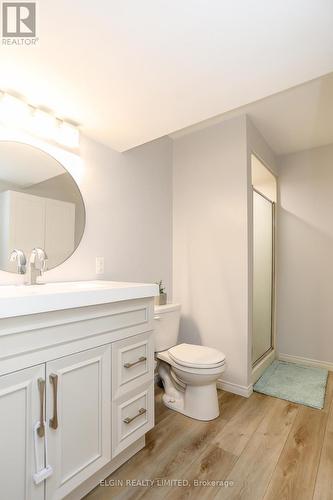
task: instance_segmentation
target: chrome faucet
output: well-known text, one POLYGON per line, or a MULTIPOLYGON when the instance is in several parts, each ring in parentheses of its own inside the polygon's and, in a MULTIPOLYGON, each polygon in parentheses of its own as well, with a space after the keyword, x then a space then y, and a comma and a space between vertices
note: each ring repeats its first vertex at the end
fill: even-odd
POLYGON ((12 262, 17 262, 17 270, 18 274, 25 274, 26 272, 26 259, 25 255, 23 251, 19 249, 14 249, 11 254, 9 260, 12 262))
POLYGON ((37 247, 32 250, 29 261, 29 265, 28 280, 27 284, 32 285, 41 284, 37 282, 37 278, 40 277, 47 268, 47 262, 48 258, 44 250, 37 247))

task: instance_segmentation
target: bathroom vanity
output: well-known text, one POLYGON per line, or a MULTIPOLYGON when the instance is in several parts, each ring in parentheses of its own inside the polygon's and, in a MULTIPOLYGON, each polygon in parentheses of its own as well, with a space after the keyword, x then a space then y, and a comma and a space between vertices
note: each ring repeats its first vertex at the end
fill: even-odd
POLYGON ((0 286, 0 475, 1 497, 13 500, 52 500, 64 498, 79 499, 144 446, 146 432, 154 426, 154 384, 153 298, 158 292, 156 285, 106 282, 91 282, 63 283, 36 286, 0 286))

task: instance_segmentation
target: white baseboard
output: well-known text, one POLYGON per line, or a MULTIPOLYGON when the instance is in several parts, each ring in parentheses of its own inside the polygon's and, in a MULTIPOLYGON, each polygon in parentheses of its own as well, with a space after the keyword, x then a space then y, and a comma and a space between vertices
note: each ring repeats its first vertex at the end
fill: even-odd
POLYGON ((278 354, 278 359, 282 361, 290 362, 295 363, 307 365, 315 367, 324 368, 330 371, 333 371, 333 362, 329 362, 316 360, 307 358, 290 355, 281 353, 278 354))
POLYGON ((252 394, 253 390, 253 385, 245 386, 240 385, 229 382, 222 381, 220 378, 217 382, 217 388, 229 392, 248 398, 252 394))

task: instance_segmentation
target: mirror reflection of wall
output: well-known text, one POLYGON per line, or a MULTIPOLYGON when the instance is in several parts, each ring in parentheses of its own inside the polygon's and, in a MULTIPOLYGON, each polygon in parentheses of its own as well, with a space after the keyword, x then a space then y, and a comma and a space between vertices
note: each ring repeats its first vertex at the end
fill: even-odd
POLYGON ((16 264, 9 261, 9 256, 14 248, 22 249, 28 258, 33 247, 41 247, 46 251, 48 258, 48 269, 54 268, 68 258, 77 247, 83 235, 85 223, 85 209, 81 194, 73 178, 56 160, 46 153, 29 145, 4 140, 0 145, 0 268, 5 271, 16 272, 16 264))

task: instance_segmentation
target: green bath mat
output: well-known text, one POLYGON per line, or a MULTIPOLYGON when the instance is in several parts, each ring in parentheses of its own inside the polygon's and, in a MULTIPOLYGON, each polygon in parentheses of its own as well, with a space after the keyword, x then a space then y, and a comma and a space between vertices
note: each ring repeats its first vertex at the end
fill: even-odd
POLYGON ((275 360, 264 372, 261 377, 254 386, 255 391, 261 393, 319 409, 322 409, 324 405, 325 395, 328 372, 326 369, 318 368, 280 361, 275 360))

